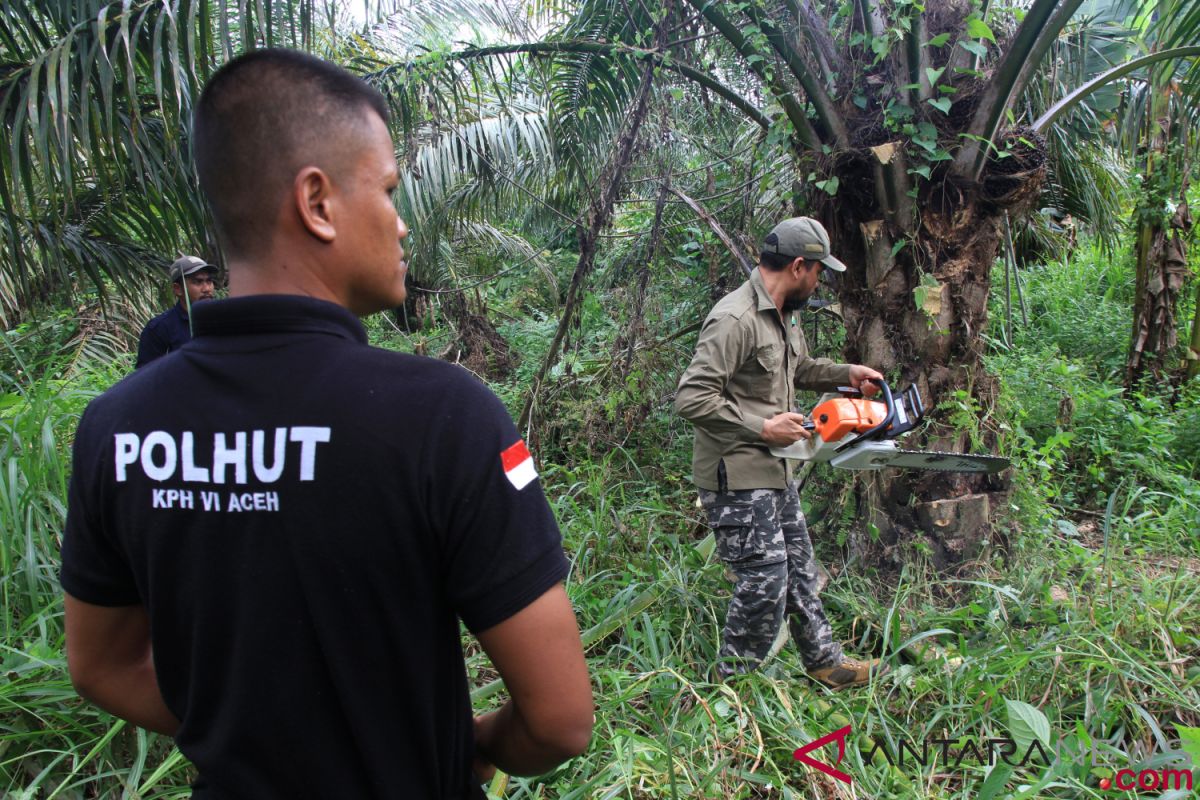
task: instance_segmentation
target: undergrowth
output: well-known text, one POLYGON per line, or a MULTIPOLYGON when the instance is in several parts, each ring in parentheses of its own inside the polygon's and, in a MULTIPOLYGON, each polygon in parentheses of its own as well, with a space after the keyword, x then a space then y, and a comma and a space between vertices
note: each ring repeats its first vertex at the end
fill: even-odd
MULTIPOLYGON (((1069 534, 1082 528, 1102 527, 1139 550, 1200 556, 1200 428, 1200 386, 1149 381, 1132 393, 1122 385, 1134 286, 1130 267, 1090 246, 1077 251, 1068 262, 1052 264, 1024 272, 1029 324, 1016 320, 1012 345, 1006 345, 998 332, 1004 313, 998 293, 992 301, 993 339, 986 366, 1001 379, 1000 414, 1007 429, 1006 445, 1018 468, 1018 485, 1025 509, 1036 521, 1053 523, 1069 534)), ((1187 341, 1190 316, 1181 312, 1181 341, 1187 341)))
MULTIPOLYGON (((678 307, 647 310, 664 334, 631 356, 632 384, 607 364, 622 352, 606 337, 578 341, 557 377, 558 420, 538 451, 539 467, 572 563, 568 589, 586 635, 598 709, 590 750, 546 777, 493 781, 492 793, 508 798, 1092 798, 1135 795, 1099 788, 1118 771, 1173 768, 1200 763, 1200 574, 1197 546, 1199 393, 1152 387, 1133 397, 1118 389, 1128 287, 1118 266, 1089 261, 1086 254, 1025 276, 1033 313, 1008 346, 997 335, 988 363, 1003 387, 997 411, 1005 435, 1001 444, 1018 465, 1012 509, 998 523, 1014 533, 1005 559, 968 564, 952 575, 935 572, 918 558, 886 580, 860 564, 845 564, 837 542, 818 537, 817 551, 834 576, 823 596, 837 635, 852 653, 882 657, 893 670, 868 688, 836 694, 806 680, 795 649, 787 645, 762 671, 722 685, 711 673, 730 588, 693 500, 687 427, 669 414, 670 393, 693 337, 675 337, 678 307), (796 748, 850 725, 842 769, 854 779, 848 785, 798 763, 796 748), (988 740, 1012 741, 1011 764, 984 756, 988 740), (635 424, 621 414, 631 397, 639 410, 635 424)), ((71 437, 84 404, 129 369, 129 356, 94 358, 86 337, 64 334, 50 354, 40 338, 33 365, 10 333, 0 389, 0 626, 0 794, 12 798, 187 797, 191 769, 169 742, 127 727, 76 698, 66 677, 57 566, 71 437)), ((525 358, 511 382, 495 387, 514 409, 552 321, 514 318, 499 327, 525 358)), ((617 306, 597 299, 584 309, 590 325, 609 315, 608 337, 624 327, 617 306)), ((496 674, 468 640, 472 678, 485 688, 496 674)), ((682 276, 679 295, 694 305, 706 301, 682 276)), ((395 327, 373 323, 373 340, 394 339, 395 327)), ((477 705, 480 711, 501 699, 483 687, 477 705)), ((833 765, 837 749, 831 745, 811 755, 833 765)))

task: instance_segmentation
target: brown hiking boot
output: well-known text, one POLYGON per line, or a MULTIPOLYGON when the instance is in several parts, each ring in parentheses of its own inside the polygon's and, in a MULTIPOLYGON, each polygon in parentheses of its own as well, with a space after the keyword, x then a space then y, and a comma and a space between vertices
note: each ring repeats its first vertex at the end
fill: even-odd
POLYGON ((878 658, 865 662, 844 656, 841 662, 830 666, 809 671, 809 677, 826 685, 836 690, 866 684, 871 678, 880 676, 889 671, 888 667, 882 664, 878 658))

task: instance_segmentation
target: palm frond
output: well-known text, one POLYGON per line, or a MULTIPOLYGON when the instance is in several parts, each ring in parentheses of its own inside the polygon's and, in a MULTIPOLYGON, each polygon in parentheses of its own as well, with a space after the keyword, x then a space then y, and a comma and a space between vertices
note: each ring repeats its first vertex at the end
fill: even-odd
POLYGON ((191 106, 200 86, 217 62, 261 44, 307 46, 313 43, 315 0, 275 0, 271 2, 211 3, 206 0, 15 0, 0 6, 0 37, 5 63, 0 69, 0 114, 9 134, 0 153, 0 304, 12 311, 50 283, 72 290, 79 281, 102 288, 104 280, 127 281, 139 273, 97 242, 135 242, 140 251, 165 258, 185 242, 191 250, 211 249, 203 206, 196 193, 188 139, 191 106))
POLYGON ((1165 50, 1135 58, 1116 66, 1074 90, 1048 110, 1033 124, 1034 130, 1041 130, 1050 124, 1060 115, 1082 100, 1087 95, 1108 83, 1144 68, 1152 66, 1164 61, 1200 58, 1200 45, 1192 45, 1165 50))
POLYGON ((531 110, 485 117, 431 134, 429 140, 404 156, 404 169, 402 173, 402 215, 418 227, 429 221, 434 209, 444 210, 444 200, 464 183, 502 184, 506 182, 520 184, 515 176, 531 177, 532 172, 547 173, 548 169, 537 169, 554 161, 555 151, 547 127, 547 116, 545 110, 531 110))
POLYGON ((1046 193, 1053 205, 1083 223, 1108 252, 1114 252, 1119 245, 1121 232, 1124 228, 1125 205, 1130 195, 1131 187, 1129 179, 1130 166, 1117 149, 1099 144, 1082 145, 1068 131, 1056 127, 1049 138, 1052 170, 1046 193))
MULTIPOLYGON (((461 227, 455 240, 456 252, 462 255, 479 255, 481 263, 498 265, 495 259, 497 254, 528 269, 534 270, 541 274, 551 292, 556 297, 559 293, 558 281, 546 260, 541 249, 535 246, 527 239, 488 222, 476 221, 466 221, 461 227)), ((494 268, 482 274, 490 274, 499 270, 494 268)))

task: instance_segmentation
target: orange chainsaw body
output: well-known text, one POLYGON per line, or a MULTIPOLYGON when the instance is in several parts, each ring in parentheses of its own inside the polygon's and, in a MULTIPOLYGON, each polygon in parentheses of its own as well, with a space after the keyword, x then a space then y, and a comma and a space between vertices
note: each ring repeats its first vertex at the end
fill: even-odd
POLYGON ((864 398, 836 398, 823 401, 812 411, 811 418, 815 426, 815 431, 820 434, 822 440, 830 443, 838 441, 848 433, 860 434, 881 423, 886 416, 887 410, 884 403, 868 400, 864 398))

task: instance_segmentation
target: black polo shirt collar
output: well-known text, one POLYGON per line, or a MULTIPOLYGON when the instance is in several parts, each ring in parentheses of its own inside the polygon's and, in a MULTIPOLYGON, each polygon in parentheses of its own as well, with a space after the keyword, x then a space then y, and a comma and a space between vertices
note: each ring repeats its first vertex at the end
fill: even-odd
POLYGON ((332 335, 366 344, 368 335, 358 318, 345 308, 332 302, 299 295, 255 295, 204 302, 193 307, 193 321, 194 335, 200 337, 282 333, 312 333, 332 335))

